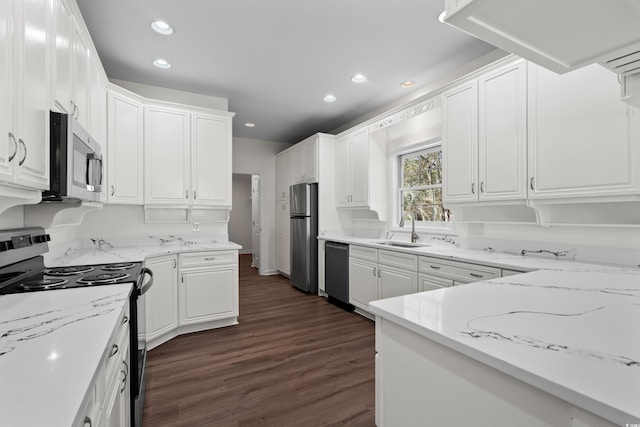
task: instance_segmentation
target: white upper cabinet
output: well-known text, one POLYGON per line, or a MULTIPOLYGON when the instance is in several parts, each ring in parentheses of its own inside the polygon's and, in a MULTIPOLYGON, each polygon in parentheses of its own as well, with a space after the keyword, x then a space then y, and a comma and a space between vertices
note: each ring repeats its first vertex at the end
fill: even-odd
POLYGON ((14 168, 17 163, 16 156, 17 155, 18 143, 14 134, 15 123, 13 118, 14 114, 14 101, 16 88, 14 84, 13 55, 14 35, 12 31, 12 27, 14 20, 14 1, 2 1, 0 4, 0 93, 3 93, 0 97, 0 181, 13 182, 14 168))
POLYGON ((13 100, 13 122, 10 140, 10 149, 12 154, 17 141, 17 150, 13 161, 17 161, 17 166, 14 170, 14 182, 24 187, 38 189, 49 189, 49 73, 50 53, 49 44, 51 16, 50 3, 46 0, 24 0, 14 2, 14 17, 13 62, 13 86, 15 90, 13 100))
POLYGON ((73 113, 72 94, 73 86, 72 63, 73 51, 74 21, 73 14, 67 1, 65 0, 53 0, 55 21, 54 26, 54 62, 53 73, 54 103, 59 111, 70 114, 73 113))
POLYGON ((315 135, 294 145, 292 150, 293 162, 293 183, 318 183, 318 144, 319 136, 315 135))
POLYGON ((514 53, 558 73, 563 73, 596 62, 604 64, 612 60, 640 51, 640 33, 637 26, 640 21, 640 10, 637 0, 566 0, 445 0, 446 22, 472 35, 508 52, 514 53))
POLYGON ((144 115, 144 142, 145 176, 145 204, 167 204, 178 203, 187 204, 190 198, 189 189, 190 167, 190 114, 186 111, 146 105, 144 115))
POLYGON ((108 136, 107 151, 108 155, 107 192, 108 202, 115 204, 143 204, 143 104, 133 94, 127 95, 111 90, 108 94, 108 136))
POLYGON ((289 150, 283 153, 279 153, 276 157, 276 200, 285 200, 289 198, 289 187, 294 183, 293 174, 293 151, 289 150))
POLYGON ((77 120, 85 130, 89 131, 89 122, 90 118, 89 114, 89 94, 90 90, 89 86, 90 52, 84 39, 80 27, 77 23, 74 27, 74 33, 72 47, 72 74, 73 78, 72 95, 72 113, 77 120))
POLYGON ((526 63, 520 60, 514 63, 492 70, 443 94, 443 140, 445 201, 449 203, 503 200, 524 200, 527 196, 526 152, 527 148, 526 121, 526 63))
POLYGON ((336 168, 336 207, 343 207, 369 209, 377 211, 380 220, 386 215, 387 193, 387 170, 386 141, 377 141, 370 136, 368 128, 363 128, 336 140, 335 160, 336 168))
POLYGON ((231 117, 222 115, 206 114, 173 107, 153 106, 145 106, 145 204, 186 205, 211 206, 231 208, 231 172, 232 158, 231 117))
POLYGON ((192 139, 191 148, 191 170, 192 174, 191 181, 193 202, 199 205, 227 206, 231 207, 232 175, 232 151, 231 118, 197 113, 193 113, 191 121, 192 125, 191 135, 192 139))
POLYGON ((561 76, 530 63, 529 70, 529 151, 530 197, 534 199, 555 198, 566 198, 584 196, 614 196, 640 193, 640 111, 619 101, 619 89, 616 75, 596 65, 590 66, 561 76))

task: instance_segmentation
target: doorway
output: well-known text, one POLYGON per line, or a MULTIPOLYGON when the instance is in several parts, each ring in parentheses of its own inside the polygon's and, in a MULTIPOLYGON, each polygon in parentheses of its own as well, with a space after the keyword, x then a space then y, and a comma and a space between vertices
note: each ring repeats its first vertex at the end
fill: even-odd
POLYGON ((228 227, 229 240, 234 242, 242 246, 239 254, 251 257, 251 266, 258 270, 258 274, 262 274, 261 255, 262 238, 261 240, 262 229, 261 225, 262 211, 261 184, 261 176, 253 174, 233 174, 232 180, 233 208, 230 215, 228 227))

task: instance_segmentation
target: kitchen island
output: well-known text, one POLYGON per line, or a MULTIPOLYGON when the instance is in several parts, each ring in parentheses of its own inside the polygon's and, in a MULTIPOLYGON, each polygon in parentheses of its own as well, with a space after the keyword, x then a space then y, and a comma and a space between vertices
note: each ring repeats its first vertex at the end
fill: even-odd
POLYGON ((101 398, 87 391, 96 389, 101 364, 111 355, 110 337, 123 325, 122 321, 126 320, 131 284, 111 285, 6 295, 0 296, 0 376, 2 383, 0 390, 0 423, 4 426, 36 426, 65 427, 83 425, 84 411, 101 398))
POLYGON ((376 317, 376 417, 378 426, 466 425, 499 426, 505 425, 569 427, 632 425, 640 421, 640 271, 628 269, 610 270, 605 271, 540 271, 371 302, 370 310, 376 317))

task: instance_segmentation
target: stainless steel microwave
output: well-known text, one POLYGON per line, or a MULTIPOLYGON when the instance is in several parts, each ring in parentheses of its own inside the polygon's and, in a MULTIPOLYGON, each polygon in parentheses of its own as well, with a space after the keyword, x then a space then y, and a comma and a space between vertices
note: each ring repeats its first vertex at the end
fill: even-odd
POLYGON ((50 189, 43 192, 42 202, 79 200, 90 201, 99 201, 102 188, 102 159, 100 146, 78 122, 71 115, 50 111, 50 189))

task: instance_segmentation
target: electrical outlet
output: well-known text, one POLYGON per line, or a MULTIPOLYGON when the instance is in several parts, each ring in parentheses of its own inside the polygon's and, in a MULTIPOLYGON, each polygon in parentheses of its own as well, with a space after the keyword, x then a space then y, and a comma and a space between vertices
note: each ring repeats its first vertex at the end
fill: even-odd
POLYGON ((196 232, 200 231, 200 223, 196 222, 194 222, 193 225, 193 231, 196 232))

